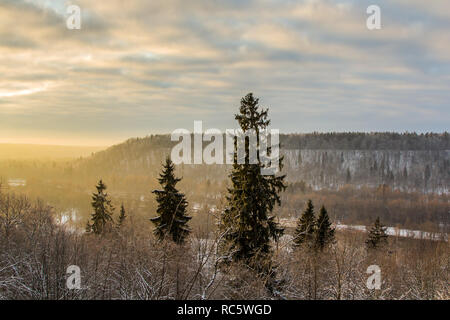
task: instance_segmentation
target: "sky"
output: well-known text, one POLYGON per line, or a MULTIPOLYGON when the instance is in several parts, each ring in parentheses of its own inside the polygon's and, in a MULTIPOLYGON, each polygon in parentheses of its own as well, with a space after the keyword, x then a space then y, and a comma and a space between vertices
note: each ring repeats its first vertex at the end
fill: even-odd
POLYGON ((238 110, 241 97, 251 92, 260 99, 261 106, 268 107, 273 128, 285 133, 321 131, 398 131, 437 132, 448 131, 450 119, 450 1, 446 0, 339 0, 249 0, 151 0, 68 1, 64 0, 0 0, 0 142, 75 145, 109 145, 134 137, 158 133, 169 133, 178 128, 193 130, 193 120, 203 120, 203 128, 236 128, 234 115, 238 110), (381 8, 381 30, 368 30, 366 8, 374 3, 381 8), (81 8, 81 30, 71 30, 66 27, 67 7, 73 4, 81 8))

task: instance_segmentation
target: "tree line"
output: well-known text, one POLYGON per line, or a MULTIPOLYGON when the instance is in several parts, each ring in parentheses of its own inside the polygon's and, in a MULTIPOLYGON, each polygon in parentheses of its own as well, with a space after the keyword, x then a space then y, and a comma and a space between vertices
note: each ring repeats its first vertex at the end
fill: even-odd
MULTIPOLYGON (((244 163, 238 164, 236 151, 233 167, 229 176, 231 183, 226 200, 226 205, 218 220, 218 229, 221 241, 217 244, 222 254, 221 263, 242 262, 251 269, 265 275, 273 273, 272 243, 277 242, 284 233, 284 229, 276 222, 273 211, 276 206, 281 204, 280 193, 286 189, 285 175, 261 175, 261 169, 266 165, 259 161, 255 164, 250 164, 248 160, 249 140, 245 145, 247 157, 244 163)), ((191 232, 189 225, 191 218, 187 212, 188 203, 185 195, 178 190, 176 185, 182 179, 175 176, 175 166, 168 156, 158 179, 161 188, 153 191, 158 205, 155 217, 149 219, 154 225, 154 234, 159 241, 171 240, 178 245, 183 245, 191 232)), ((326 207, 322 206, 316 219, 313 202, 309 200, 296 228, 292 241, 294 248, 305 247, 313 253, 324 251, 337 240, 326 207)), ((127 217, 123 204, 117 223, 112 219, 114 209, 108 196, 104 182, 100 180, 92 197, 93 213, 86 229, 87 232, 100 235, 122 225, 127 217)), ((257 133, 269 127, 268 109, 260 108, 258 99, 250 93, 241 100, 240 112, 234 116, 243 131, 253 130, 257 133)), ((368 249, 380 248, 387 240, 385 230, 378 218, 369 233, 366 243, 368 249)), ((280 167, 284 159, 280 158, 280 167)))

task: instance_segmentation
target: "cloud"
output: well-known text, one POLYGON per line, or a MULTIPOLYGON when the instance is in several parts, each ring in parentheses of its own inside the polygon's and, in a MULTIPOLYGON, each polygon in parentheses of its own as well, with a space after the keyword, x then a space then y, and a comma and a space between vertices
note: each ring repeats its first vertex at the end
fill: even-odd
POLYGON ((49 85, 48 83, 44 83, 42 86, 34 87, 26 89, 19 90, 5 91, 0 91, 0 98, 11 97, 26 95, 34 94, 35 93, 44 91, 48 89, 49 85))
POLYGON ((68 30, 65 26, 67 1, 3 0, 0 8, 0 125, 11 134, 35 130, 36 135, 63 131, 66 136, 88 135, 101 129, 104 136, 116 139, 153 132, 167 132, 180 127, 189 127, 197 118, 220 128, 234 126, 233 115, 237 110, 240 97, 252 90, 269 107, 273 125, 284 131, 341 130, 444 130, 449 126, 442 120, 449 117, 450 53, 450 4, 444 0, 436 0, 431 4, 413 0, 378 1, 382 11, 382 30, 367 31, 365 10, 372 1, 360 0, 321 0, 185 1, 181 0, 151 1, 142 0, 74 1, 82 9, 82 30, 68 30))

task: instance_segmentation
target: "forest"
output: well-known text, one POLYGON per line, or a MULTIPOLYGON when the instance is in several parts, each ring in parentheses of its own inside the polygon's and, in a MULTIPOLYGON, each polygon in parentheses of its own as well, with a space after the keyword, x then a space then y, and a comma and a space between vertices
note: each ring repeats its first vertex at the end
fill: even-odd
MULTIPOLYGON (((278 217, 296 219, 307 200, 312 199, 325 204, 335 220, 345 224, 367 225, 379 214, 387 225, 434 232, 448 232, 449 220, 448 194, 450 177, 450 148, 447 133, 438 134, 392 133, 314 133, 281 135, 281 153, 284 157, 284 171, 288 188, 281 195, 282 199, 281 206, 275 208, 278 217), (361 146, 377 146, 378 150, 348 149, 361 146), (303 145, 302 149, 290 149, 297 145, 303 145)), ((16 159, 11 155, 0 157, 0 181, 5 189, 26 195, 32 199, 46 199, 59 214, 76 209, 81 221, 90 216, 90 202, 86 201, 100 177, 107 183, 109 192, 118 207, 122 202, 137 215, 147 216, 156 210, 156 203, 151 191, 156 188, 161 165, 175 143, 170 141, 170 135, 151 135, 144 138, 134 138, 100 151, 80 154, 71 158, 61 158, 55 150, 42 151, 36 158, 16 159), (24 182, 17 185, 16 180, 24 182)), ((203 165, 178 165, 176 169, 182 180, 180 184, 189 198, 189 209, 193 211, 192 223, 196 223, 203 211, 222 205, 229 182, 230 165, 203 165)))
MULTIPOLYGON (((421 134, 409 133, 319 133, 282 135, 281 140, 283 171, 275 176, 262 176, 259 170, 264 164, 202 165, 174 165, 169 156, 173 143, 168 135, 153 135, 143 138, 134 138, 101 151, 81 150, 75 157, 72 150, 61 152, 59 156, 28 158, 0 157, 0 299, 174 299, 183 300, 234 299, 449 299, 449 262, 448 240, 449 214, 449 140, 446 132, 421 134), (381 269, 382 279, 378 287, 367 284, 369 266, 381 269), (81 269, 81 284, 70 285, 67 272, 70 265, 81 269), (419 237, 390 234, 387 227, 419 231, 419 237), (425 236, 426 231, 434 233, 432 238, 425 236)), ((249 94, 242 98, 240 112, 234 116, 241 128, 266 128, 269 124, 267 112, 259 107, 258 100, 249 94)))

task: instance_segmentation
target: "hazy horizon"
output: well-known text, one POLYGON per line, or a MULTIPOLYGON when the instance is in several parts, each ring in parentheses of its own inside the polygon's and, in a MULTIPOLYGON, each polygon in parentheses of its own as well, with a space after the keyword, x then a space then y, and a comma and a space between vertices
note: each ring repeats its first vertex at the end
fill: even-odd
MULTIPOLYGON (((58 147, 90 148, 98 148, 98 149, 111 147, 111 146, 123 143, 130 139, 140 138, 144 138, 153 135, 170 135, 170 132, 164 132, 160 133, 148 133, 144 135, 140 136, 130 136, 126 138, 115 140, 111 140, 111 142, 104 144, 77 144, 63 143, 57 144, 49 142, 49 143, 19 141, 17 142, 10 142, 6 139, 0 139, 0 146, 5 145, 33 146, 58 147)), ((280 134, 284 134, 288 135, 292 134, 297 135, 316 133, 322 134, 331 133, 369 133, 367 134, 376 133, 384 133, 386 132, 402 134, 407 133, 411 133, 415 132, 419 135, 429 133, 441 134, 448 133, 448 131, 444 130, 439 132, 431 131, 422 132, 410 131, 323 131, 295 132, 280 132, 280 134)), ((183 128, 193 132, 192 128, 183 128)), ((205 127, 202 129, 211 129, 209 128, 205 127)))

